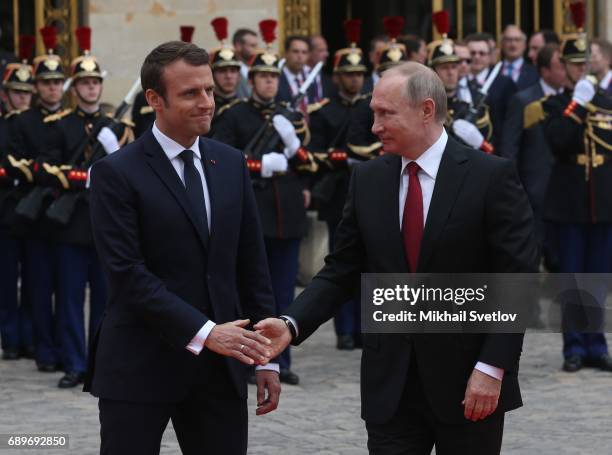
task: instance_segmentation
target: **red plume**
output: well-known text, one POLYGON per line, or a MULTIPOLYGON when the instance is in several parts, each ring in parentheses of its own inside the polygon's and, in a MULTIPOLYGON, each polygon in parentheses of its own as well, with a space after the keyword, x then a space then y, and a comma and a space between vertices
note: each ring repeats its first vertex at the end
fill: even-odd
POLYGON ((396 39, 401 33, 404 26, 404 18, 401 16, 386 16, 383 20, 383 24, 388 36, 392 39, 396 39))
POLYGON ((228 37, 228 22, 227 18, 223 17, 217 17, 211 21, 211 24, 214 29, 217 39, 222 42, 228 37))
POLYGON ((585 19, 585 4, 581 1, 577 1, 579 2, 570 3, 570 9, 572 18, 575 25, 577 29, 582 29, 584 25, 585 19))
POLYGON ((349 19, 344 22, 344 28, 346 36, 347 41, 349 44, 358 43, 360 39, 360 33, 362 21, 359 19, 349 19))
POLYGON ((57 44, 57 34, 56 29, 52 26, 43 27, 39 30, 46 50, 50 52, 56 48, 57 44))
POLYGON ((192 41, 192 39, 195 28, 194 26, 180 26, 180 31, 181 41, 189 43, 193 42, 192 41))
POLYGON ((83 26, 76 29, 75 34, 80 47, 83 52, 89 52, 91 49, 91 28, 83 26))
POLYGON ((35 36, 31 35, 19 35, 19 57, 21 61, 27 61, 31 58, 33 49, 35 42, 35 36))
POLYGON ((450 30, 450 23, 449 14, 447 10, 442 10, 437 12, 433 13, 432 18, 433 21, 437 30, 440 35, 447 35, 450 30))
POLYGON ((262 37, 264 41, 269 45, 275 41, 276 37, 275 30, 277 25, 277 21, 273 19, 266 19, 268 20, 263 20, 259 22, 259 26, 262 37))

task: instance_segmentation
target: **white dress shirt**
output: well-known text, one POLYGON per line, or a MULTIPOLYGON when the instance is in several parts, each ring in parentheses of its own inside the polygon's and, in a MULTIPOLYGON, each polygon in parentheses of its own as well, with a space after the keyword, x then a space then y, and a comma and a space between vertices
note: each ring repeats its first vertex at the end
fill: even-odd
MULTIPOLYGON (((184 171, 184 163, 180 156, 184 150, 191 150, 194 154, 194 165, 200 176, 204 193, 204 197, 206 209, 209 233, 211 228, 211 212, 210 197, 207 185, 205 174, 202 163, 202 158, 199 146, 199 136, 191 146, 187 149, 160 131, 155 121, 152 128, 152 133, 166 155, 184 185, 185 184, 184 171)), ((206 340, 211 331, 216 325, 213 321, 209 320, 205 324, 197 333, 185 348, 197 356, 203 349, 206 340)), ((269 364, 262 368, 278 371, 278 364, 269 364)))
POLYGON ((563 90, 562 88, 557 90, 545 82, 543 78, 540 78, 539 81, 541 87, 544 94, 544 96, 555 95, 559 93, 563 90))
MULTIPOLYGON (((420 168, 418 176, 423 198, 423 219, 425 224, 426 222, 429 209, 441 160, 449 137, 444 129, 435 143, 415 160, 402 157, 402 164, 400 177, 399 200, 399 226, 401 232, 403 217, 403 213, 409 185, 409 176, 405 169, 411 161, 416 161, 420 168)), ((503 379, 504 370, 487 364, 482 362, 477 362, 474 368, 480 371, 499 380, 503 379)))
MULTIPOLYGON (((426 222, 428 212, 434 189, 436 178, 442 157, 444 151, 449 137, 444 129, 436 142, 420 156, 417 158, 416 162, 421 168, 417 174, 421 187, 423 198, 423 220, 426 222)), ((402 165, 400 178, 399 199, 399 227, 401 232, 404 206, 408 191, 409 177, 405 167, 413 160, 402 157, 402 165)), ((502 380, 504 374, 504 370, 482 362, 477 362, 474 368, 498 380, 502 380)), ((290 320, 298 333, 298 325, 294 318, 288 316, 284 316, 290 320)))
POLYGON ((524 63, 524 59, 525 58, 521 57, 511 62, 508 60, 504 60, 501 74, 506 76, 511 77, 516 84, 520 76, 521 70, 524 63), (512 73, 508 75, 508 67, 511 63, 512 67, 512 73))
POLYGON ((473 101, 472 97, 471 92, 468 85, 468 77, 464 77, 459 80, 458 84, 457 93, 457 97, 458 99, 467 103, 471 105, 473 101))
POLYGON ((304 82, 307 76, 305 71, 300 71, 302 72, 296 74, 291 72, 285 64, 282 70, 285 75, 287 79, 293 96, 296 96, 301 86, 304 82))

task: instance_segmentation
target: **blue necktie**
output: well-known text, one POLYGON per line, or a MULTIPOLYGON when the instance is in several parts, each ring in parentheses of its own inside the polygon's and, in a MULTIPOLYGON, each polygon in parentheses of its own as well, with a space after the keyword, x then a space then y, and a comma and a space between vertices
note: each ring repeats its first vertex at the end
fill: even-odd
POLYGON ((209 235, 207 214, 202 181, 201 177, 194 164, 194 152, 191 150, 185 150, 179 154, 184 163, 184 176, 186 192, 191 206, 196 216, 197 222, 199 223, 205 238, 208 239, 209 235))

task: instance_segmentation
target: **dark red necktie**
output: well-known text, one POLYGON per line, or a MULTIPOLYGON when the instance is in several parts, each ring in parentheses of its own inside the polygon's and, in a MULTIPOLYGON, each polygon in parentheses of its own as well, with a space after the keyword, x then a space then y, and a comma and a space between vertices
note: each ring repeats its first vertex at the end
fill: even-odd
POLYGON ((409 177, 409 185, 403 212, 402 225, 402 235, 404 244, 404 248, 410 271, 414 273, 416 272, 424 226, 423 215, 423 200, 421 186, 417 175, 420 168, 416 162, 410 162, 406 167, 409 177))

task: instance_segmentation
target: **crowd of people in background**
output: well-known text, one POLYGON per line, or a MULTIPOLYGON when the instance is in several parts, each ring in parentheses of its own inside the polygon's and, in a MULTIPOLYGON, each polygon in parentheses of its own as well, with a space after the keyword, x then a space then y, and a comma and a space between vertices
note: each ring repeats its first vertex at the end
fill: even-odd
MULTIPOLYGON (((307 211, 315 211, 328 228, 330 250, 335 249, 335 233, 340 223, 352 167, 385 153, 370 106, 371 94, 384 71, 407 60, 432 67, 446 86, 448 117, 445 125, 450 135, 468 146, 514 161, 534 212, 543 270, 551 272, 611 272, 612 263, 612 45, 604 39, 587 39, 582 32, 561 37, 551 30, 539 30, 528 37, 518 26, 509 23, 498 40, 486 32, 451 41, 443 16, 433 16, 441 38, 428 43, 419 36, 404 34, 402 17, 385 17, 386 34, 374 37, 366 50, 360 49, 359 20, 346 21, 347 47, 331 52, 324 36, 288 36, 282 45, 283 59, 273 50, 276 21, 262 21, 259 32, 245 28, 237 29, 229 43, 227 19, 219 18, 212 23, 220 43, 208 52, 214 79, 214 116, 209 137, 243 150, 251 176, 262 225, 277 310, 279 315, 294 299, 301 242, 308 233, 307 211)), ((88 170, 98 160, 151 130, 156 114, 141 91, 135 98, 130 121, 123 118, 123 111, 107 115, 100 108, 104 77, 100 62, 91 54, 90 31, 83 27, 78 33, 82 53, 65 73, 60 59, 52 52, 57 42, 53 30, 41 30, 47 52, 32 60, 32 40, 22 39, 20 59, 7 58, 1 92, 0 149, 0 330, 4 360, 34 359, 40 372, 65 371, 58 387, 71 388, 83 382, 87 363, 87 332, 92 338, 105 310, 106 290, 91 234, 87 200, 88 170), (64 84, 77 101, 74 109, 63 109, 64 84), (89 304, 89 329, 85 323, 86 300, 89 304)), ((564 371, 573 372, 587 365, 612 372, 605 336, 602 329, 589 333, 566 329, 563 338, 564 371)), ((359 289, 335 318, 338 350, 361 348, 359 289)), ((288 349, 280 357, 280 380, 291 385, 300 383, 288 349)), ((194 27, 182 27, 182 40, 190 41, 194 27)), ((544 324, 535 305, 533 326, 544 324)), ((607 288, 597 298, 605 300, 607 288)))

